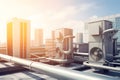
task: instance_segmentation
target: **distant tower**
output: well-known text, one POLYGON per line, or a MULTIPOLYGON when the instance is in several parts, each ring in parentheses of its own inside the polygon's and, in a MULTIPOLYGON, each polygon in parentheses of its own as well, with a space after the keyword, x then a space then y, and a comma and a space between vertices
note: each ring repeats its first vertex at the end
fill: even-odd
POLYGON ((43 46, 43 29, 36 29, 35 32, 35 46, 39 47, 43 46))
POLYGON ((31 21, 22 19, 15 18, 11 19, 11 20, 7 22, 7 54, 13 56, 23 58, 28 58, 29 56, 30 42, 30 22, 31 21))
POLYGON ((75 37, 76 39, 76 43, 80 43, 78 44, 83 43, 83 34, 81 33, 77 33, 75 37))
POLYGON ((55 31, 52 31, 52 39, 55 40, 55 31))

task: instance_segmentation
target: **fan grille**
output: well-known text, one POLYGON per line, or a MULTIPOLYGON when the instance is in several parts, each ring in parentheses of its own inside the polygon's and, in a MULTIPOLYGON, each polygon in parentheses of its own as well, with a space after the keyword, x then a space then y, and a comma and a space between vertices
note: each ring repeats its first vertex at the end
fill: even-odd
POLYGON ((95 47, 91 49, 90 52, 90 56, 93 60, 97 62, 98 61, 100 61, 103 57, 103 52, 100 48, 96 47, 95 47))

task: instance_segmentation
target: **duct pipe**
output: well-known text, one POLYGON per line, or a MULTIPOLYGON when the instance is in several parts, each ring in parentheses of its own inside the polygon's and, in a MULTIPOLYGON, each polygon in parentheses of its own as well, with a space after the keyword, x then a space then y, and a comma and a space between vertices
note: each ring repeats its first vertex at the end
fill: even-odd
POLYGON ((120 68, 118 68, 107 66, 97 64, 91 63, 90 63, 87 61, 86 60, 83 64, 86 66, 98 68, 103 69, 112 70, 116 71, 120 71, 120 68))
POLYGON ((103 34, 110 32, 115 32, 116 33, 120 30, 116 29, 108 29, 104 31, 103 30, 103 34))
POLYGON ((61 45, 59 48, 62 53, 66 54, 70 54, 72 52, 73 48, 73 40, 74 36, 70 35, 71 36, 65 36, 63 40, 62 39, 62 44, 58 44, 61 45), (64 40, 67 39, 68 37, 69 45, 68 43, 69 47, 69 50, 67 51, 63 50, 63 48, 64 40))
POLYGON ((9 55, 0 54, 0 58, 2 58, 2 59, 16 63, 26 67, 30 67, 28 68, 32 70, 37 69, 37 71, 38 71, 45 74, 56 78, 60 80, 114 80, 112 79, 116 80, 120 80, 117 78, 110 77, 99 75, 99 76, 95 74, 94 75, 92 74, 93 75, 84 72, 80 72, 68 69, 61 67, 52 66, 47 64, 36 62, 32 61, 19 58, 15 57, 7 56, 9 55))

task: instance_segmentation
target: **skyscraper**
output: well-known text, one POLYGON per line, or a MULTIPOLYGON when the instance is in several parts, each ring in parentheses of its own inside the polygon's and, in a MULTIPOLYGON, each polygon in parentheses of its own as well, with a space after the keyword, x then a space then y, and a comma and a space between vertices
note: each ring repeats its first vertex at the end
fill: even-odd
POLYGON ((75 37, 76 39, 76 43, 80 43, 78 44, 83 43, 83 34, 81 33, 77 33, 75 37))
POLYGON ((15 18, 11 19, 11 20, 7 22, 7 54, 13 56, 23 58, 28 58, 29 56, 30 41, 30 22, 31 21, 22 19, 15 18))
POLYGON ((35 32, 35 46, 40 47, 43 45, 43 29, 36 29, 35 32))

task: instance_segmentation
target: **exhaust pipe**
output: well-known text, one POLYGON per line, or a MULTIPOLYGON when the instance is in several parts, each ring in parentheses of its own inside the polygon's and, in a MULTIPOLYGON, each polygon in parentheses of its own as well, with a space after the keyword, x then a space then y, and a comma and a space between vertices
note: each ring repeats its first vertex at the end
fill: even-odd
POLYGON ((91 63, 90 63, 87 61, 86 60, 83 64, 86 66, 98 68, 105 69, 109 70, 118 71, 120 72, 120 68, 111 67, 109 66, 99 65, 91 63))
POLYGON ((31 70, 36 70, 36 68, 38 72, 43 73, 50 76, 54 77, 60 80, 114 80, 112 79, 116 80, 120 80, 117 78, 110 77, 99 75, 99 76, 95 74, 89 74, 84 72, 80 72, 68 69, 61 67, 52 66, 50 65, 38 62, 36 62, 32 61, 19 58, 6 55, 2 54, 0 54, 0 58, 1 58, 7 61, 13 62, 19 64, 24 67, 27 68, 29 68, 31 70))
POLYGON ((70 54, 73 50, 73 43, 72 45, 74 36, 70 35, 69 36, 65 36, 63 40, 62 39, 62 44, 58 44, 61 45, 60 48, 59 48, 62 53, 66 54, 70 54), (68 39, 69 41, 69 50, 67 51, 63 50, 63 44, 65 39, 68 39))

